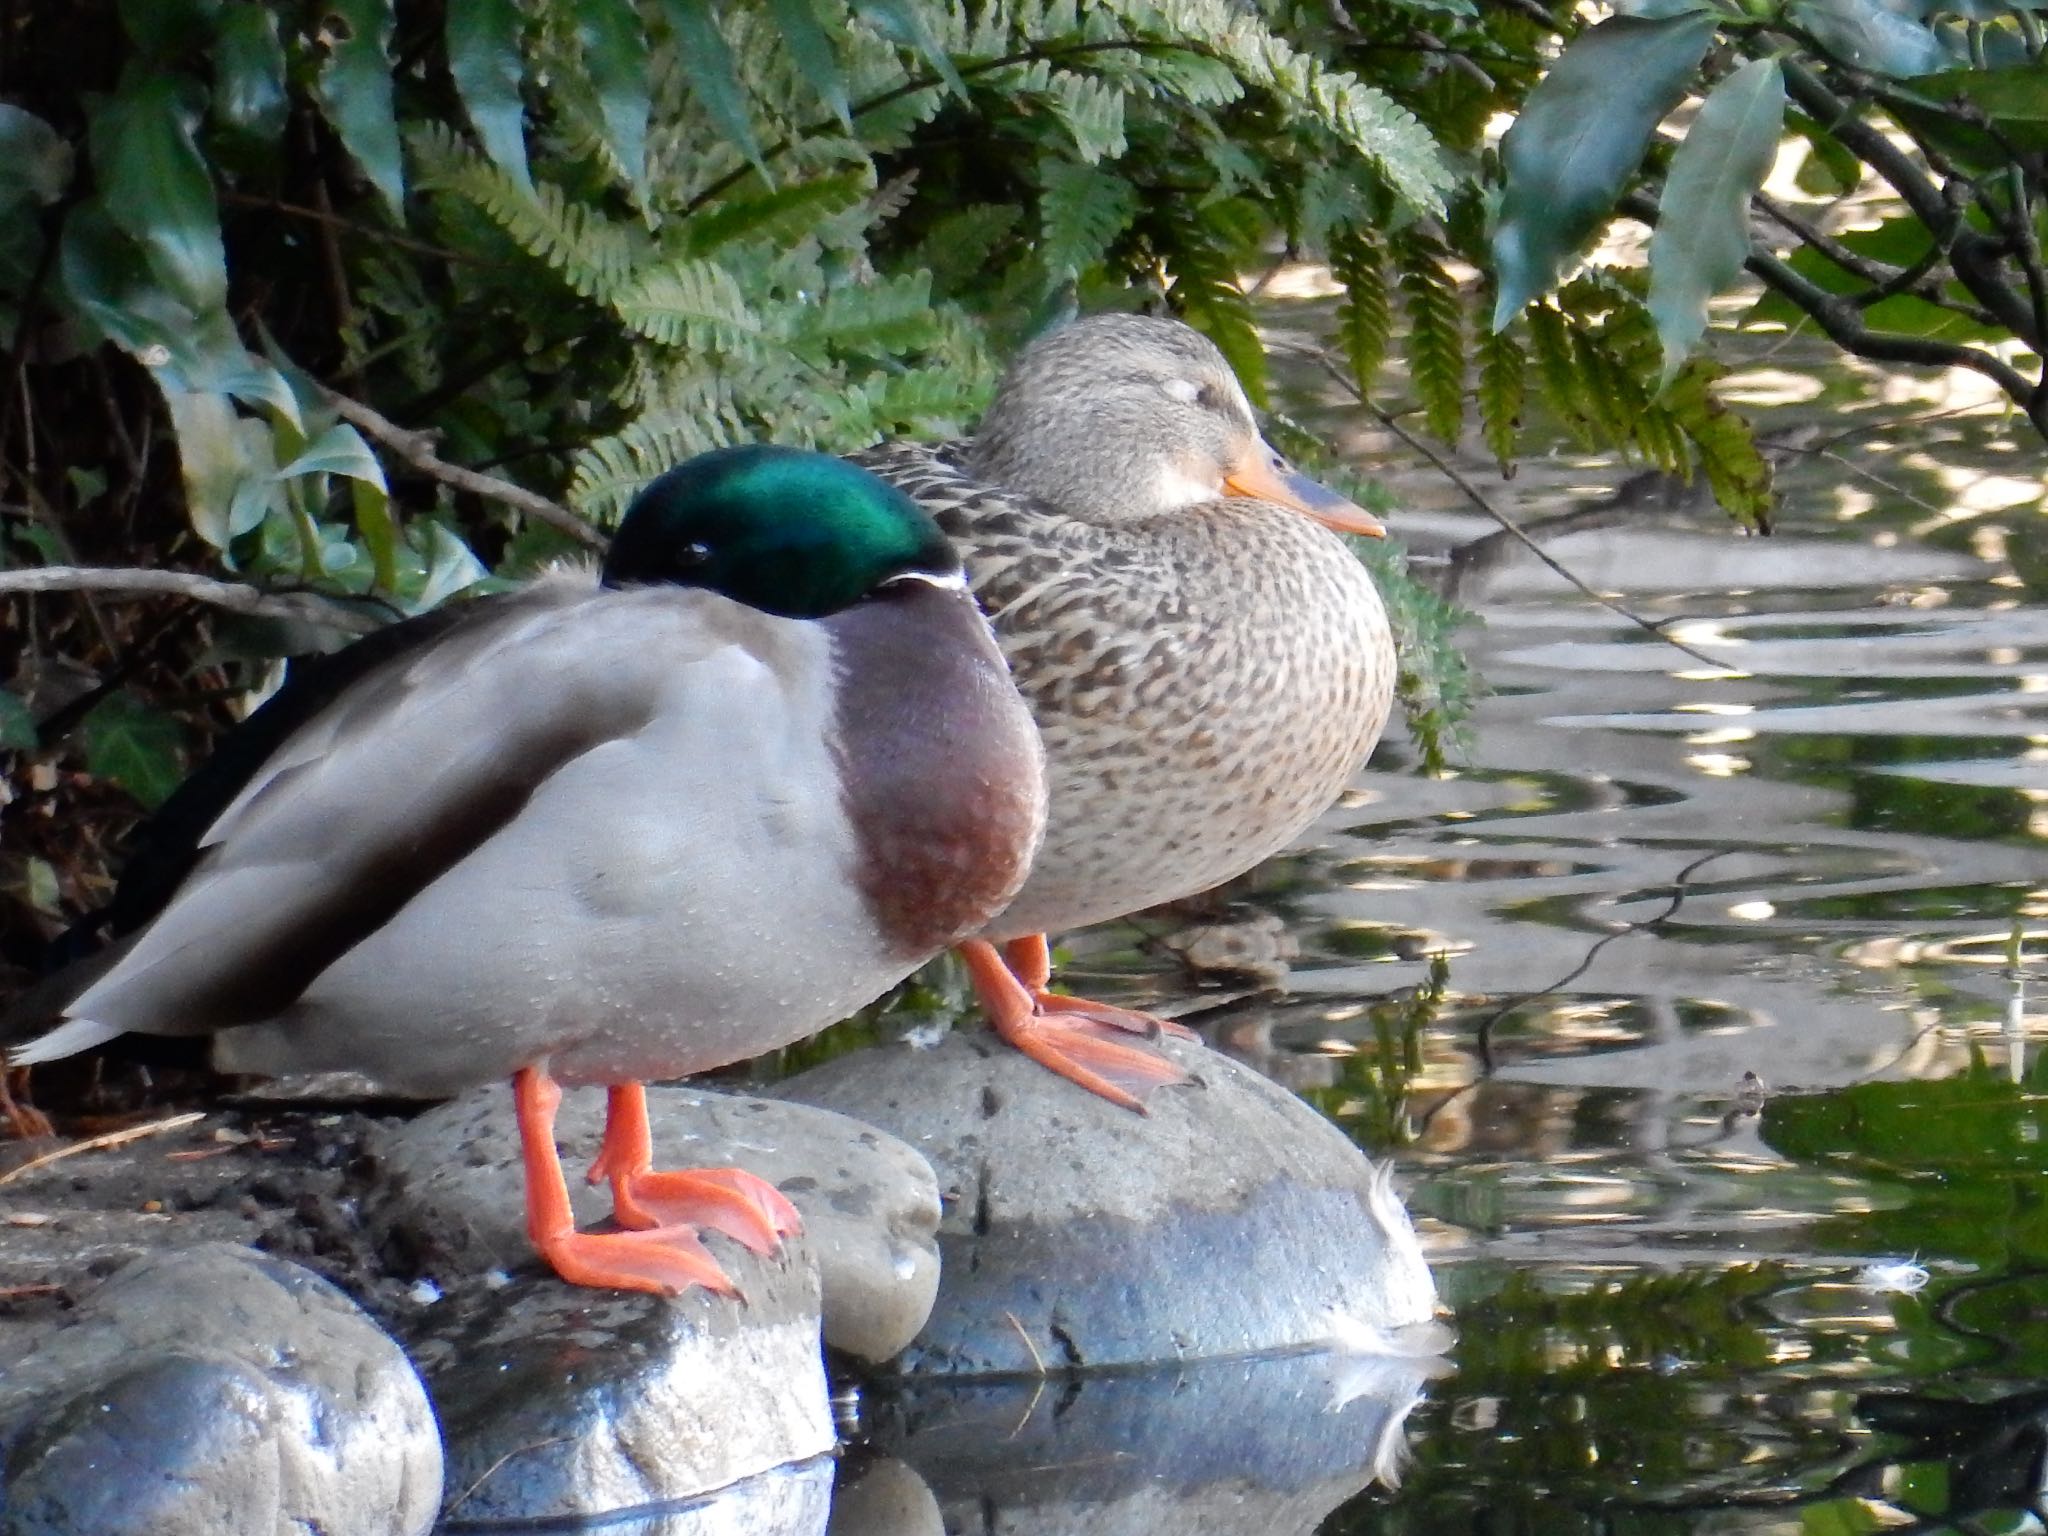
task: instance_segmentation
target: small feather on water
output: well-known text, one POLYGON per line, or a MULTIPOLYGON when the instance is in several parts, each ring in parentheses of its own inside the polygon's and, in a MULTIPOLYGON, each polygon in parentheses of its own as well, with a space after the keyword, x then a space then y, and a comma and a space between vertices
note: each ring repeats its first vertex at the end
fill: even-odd
POLYGON ((1930 1271, 1915 1260, 1887 1260, 1870 1263, 1858 1272, 1854 1284, 1871 1291, 1911 1295, 1918 1292, 1930 1282, 1930 1271))

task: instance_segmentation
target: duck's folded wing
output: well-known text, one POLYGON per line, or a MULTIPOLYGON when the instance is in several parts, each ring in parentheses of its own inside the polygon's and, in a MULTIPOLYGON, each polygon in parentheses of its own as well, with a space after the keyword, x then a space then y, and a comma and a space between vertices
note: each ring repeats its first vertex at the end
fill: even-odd
POLYGON ((690 669, 731 646, 734 606, 702 593, 603 594, 562 585, 502 605, 367 673, 283 741, 201 839, 203 853, 164 910, 120 959, 65 1010, 105 1032, 201 1033, 267 1018, 291 1004, 319 974, 515 818, 541 787, 599 745, 635 734, 686 691, 690 669))

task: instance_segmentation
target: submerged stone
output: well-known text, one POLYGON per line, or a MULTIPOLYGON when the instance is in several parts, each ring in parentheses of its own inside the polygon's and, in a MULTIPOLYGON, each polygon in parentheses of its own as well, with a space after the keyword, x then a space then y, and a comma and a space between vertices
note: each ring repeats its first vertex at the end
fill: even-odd
MULTIPOLYGON (((824 1339, 835 1348, 870 1361, 886 1360, 910 1341, 929 1313, 938 1286, 938 1197, 930 1166, 915 1151, 868 1125, 806 1106, 684 1087, 655 1086, 647 1091, 657 1167, 739 1166, 774 1184, 797 1206, 820 1278, 824 1339)), ((523 1180, 509 1092, 502 1084, 476 1090, 375 1138, 369 1148, 380 1169, 369 1216, 379 1232, 420 1254, 437 1281, 535 1262, 525 1231, 523 1180)), ((599 1092, 567 1094, 556 1129, 565 1165, 585 1166, 597 1155, 605 1097, 599 1092)), ((588 1226, 610 1214, 609 1190, 571 1183, 579 1223, 588 1226)))
POLYGON ((337 1289, 297 1265, 229 1243, 205 1243, 137 1259, 93 1292, 67 1321, 11 1344, 12 1358, 0 1358, 0 1531, 9 1536, 214 1536, 227 1531, 312 1530, 426 1532, 441 1501, 441 1446, 422 1384, 397 1344, 337 1289))
POLYGON ((1043 1374, 1315 1347, 1332 1341, 1399 1354, 1431 1351, 1438 1342, 1434 1283, 1390 1177, 1322 1116, 1267 1079, 1212 1051, 1174 1040, 1163 1045, 1191 1079, 1153 1092, 1142 1116, 1088 1093, 980 1032, 959 1032, 926 1049, 891 1045, 840 1057, 778 1086, 783 1096, 847 1113, 898 1135, 932 1161, 943 1199, 940 1292, 929 1323, 890 1369, 908 1375, 1043 1374))

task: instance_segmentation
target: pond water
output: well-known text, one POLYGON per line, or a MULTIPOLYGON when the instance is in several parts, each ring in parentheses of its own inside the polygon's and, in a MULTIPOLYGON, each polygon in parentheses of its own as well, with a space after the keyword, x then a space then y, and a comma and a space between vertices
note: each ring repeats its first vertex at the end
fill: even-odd
MULTIPOLYGON (((1398 1487, 1372 1486, 1363 1448, 1321 1485, 1297 1469, 1279 1503, 1252 1497, 1276 1481, 1246 1462, 1237 1518, 1084 1514, 1072 1491, 1087 1455, 1019 1451, 948 1497, 949 1529, 1037 1530, 1857 1532, 1899 1526, 2001 1531, 2040 1526, 2048 1427, 2048 1027, 2022 990, 2048 930, 2048 611, 2031 595, 2044 463, 2038 445, 1991 416, 1811 357, 1758 364, 1730 386, 1789 439, 1777 536, 1746 539, 1709 507, 1642 509, 1544 542, 1586 581, 1705 654, 1689 656, 1518 558, 1467 577, 1462 599, 1485 617, 1470 649, 1493 694, 1476 709, 1467 761, 1449 778, 1418 777, 1412 747, 1395 739, 1303 844, 1232 891, 1242 942, 1299 946, 1285 994, 1220 995, 1192 1017, 1215 1042, 1294 1086, 1398 1169, 1459 1331, 1452 1364, 1392 1435, 1408 1442, 1398 1487), (1066 1483, 1067 1518, 1014 1493, 1066 1483)), ((1082 938, 1068 980, 1093 995, 1189 1005, 1203 1000, 1152 923, 1082 938)), ((1474 463, 1500 505, 1525 524, 1602 500, 1628 472, 1560 454, 1503 483, 1474 463)), ((1393 475, 1400 535, 1424 563, 1493 529, 1443 479, 1420 467, 1393 475)), ((1399 446, 1378 437, 1353 444, 1367 463, 1400 463, 1399 446)))

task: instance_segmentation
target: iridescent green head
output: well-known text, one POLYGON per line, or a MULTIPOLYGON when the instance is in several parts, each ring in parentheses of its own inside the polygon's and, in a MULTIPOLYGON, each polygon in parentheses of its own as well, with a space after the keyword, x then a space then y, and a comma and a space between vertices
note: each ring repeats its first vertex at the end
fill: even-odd
POLYGON ((932 520, 907 496, 862 469, 822 454, 771 445, 750 445, 709 452, 670 470, 644 488, 626 513, 604 563, 602 578, 607 587, 662 582, 711 589, 761 611, 794 618, 816 618, 840 611, 898 580, 960 578, 960 559, 932 520))

